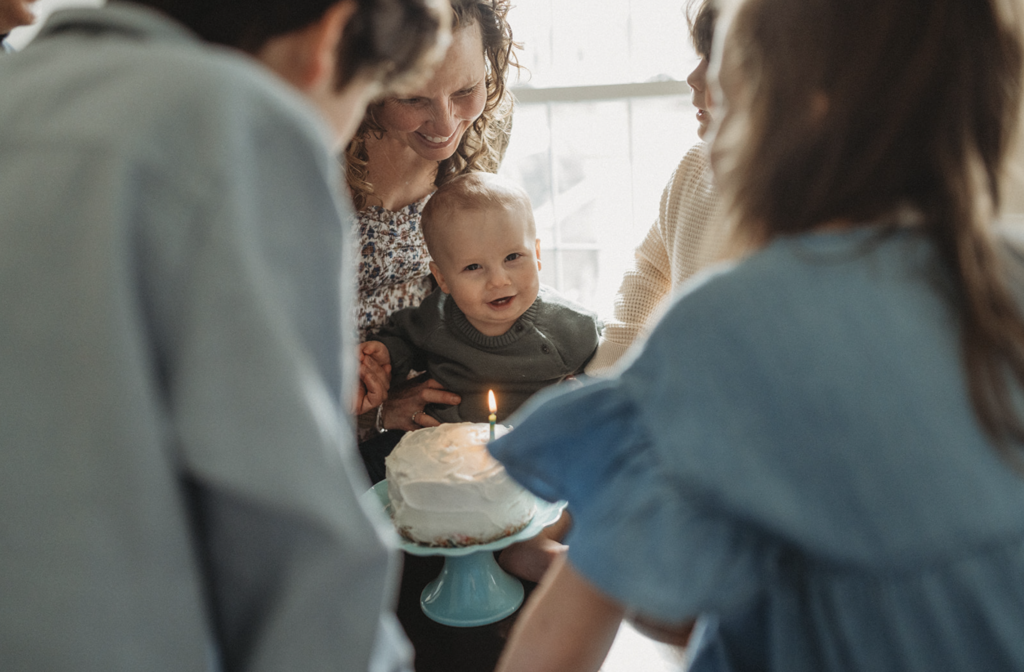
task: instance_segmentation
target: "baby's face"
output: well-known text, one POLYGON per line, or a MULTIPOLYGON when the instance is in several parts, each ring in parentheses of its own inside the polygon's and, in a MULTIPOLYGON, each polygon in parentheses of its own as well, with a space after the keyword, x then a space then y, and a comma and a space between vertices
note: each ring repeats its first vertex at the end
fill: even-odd
POLYGON ((431 269, 442 290, 449 294, 473 326, 487 336, 501 335, 510 329, 518 318, 534 303, 539 291, 539 240, 534 237, 529 215, 522 206, 511 208, 490 206, 483 209, 460 210, 444 225, 444 234, 440 236, 431 269))

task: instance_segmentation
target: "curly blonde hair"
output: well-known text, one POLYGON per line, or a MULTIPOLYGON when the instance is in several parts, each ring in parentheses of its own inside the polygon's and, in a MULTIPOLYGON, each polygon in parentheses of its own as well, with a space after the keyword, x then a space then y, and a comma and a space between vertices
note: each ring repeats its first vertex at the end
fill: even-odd
MULTIPOLYGON (((510 7, 509 0, 450 0, 453 12, 453 32, 464 27, 476 25, 480 27, 487 67, 486 83, 486 102, 482 113, 465 133, 455 153, 439 163, 435 184, 439 186, 456 176, 474 171, 497 172, 508 144, 511 128, 513 101, 505 83, 510 67, 520 68, 514 49, 520 46, 513 42, 512 32, 506 18, 510 7)), ((365 141, 372 135, 379 139, 386 132, 375 117, 385 103, 382 99, 371 105, 358 130, 345 151, 345 176, 356 210, 362 210, 369 206, 374 193, 373 185, 368 181, 368 154, 365 141)))

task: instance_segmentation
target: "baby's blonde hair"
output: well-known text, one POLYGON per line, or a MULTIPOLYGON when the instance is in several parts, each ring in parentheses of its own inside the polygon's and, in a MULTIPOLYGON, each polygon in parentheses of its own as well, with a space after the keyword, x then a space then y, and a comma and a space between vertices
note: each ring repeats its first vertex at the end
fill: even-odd
POLYGON ((437 190, 424 207, 421 218, 421 226, 428 249, 435 260, 443 238, 444 225, 456 211, 478 211, 494 207, 518 208, 526 220, 531 237, 536 237, 536 228, 529 197, 525 190, 508 180, 491 173, 474 172, 458 176, 448 181, 437 190))

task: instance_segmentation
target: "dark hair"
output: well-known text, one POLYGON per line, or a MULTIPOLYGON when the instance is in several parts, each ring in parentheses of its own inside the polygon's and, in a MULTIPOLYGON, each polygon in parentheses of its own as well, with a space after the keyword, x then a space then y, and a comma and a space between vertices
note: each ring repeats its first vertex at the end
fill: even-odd
MULTIPOLYGON (((357 75, 366 74, 380 78, 386 83, 418 68, 423 58, 437 42, 443 11, 443 0, 353 0, 358 8, 347 25, 339 48, 337 89, 341 89, 357 75)), ((233 47, 252 54, 258 53, 271 39, 308 27, 322 18, 328 9, 336 5, 341 0, 132 0, 137 3, 159 10, 185 25, 207 41, 233 47)))
POLYGON ((740 117, 721 128, 715 141, 716 177, 741 233, 757 246, 781 234, 804 232, 827 222, 880 223, 909 207, 921 214, 921 230, 934 242, 951 290, 948 295, 959 319, 962 350, 971 402, 979 421, 1006 457, 1014 455, 1005 442, 1024 440, 1024 426, 1011 398, 1010 383, 1024 385, 1024 319, 1010 292, 990 227, 1000 202, 1000 185, 1018 124, 1024 72, 1021 7, 1013 0, 749 0, 739 5, 730 28, 721 79, 736 73, 740 100, 728 101, 740 117))
POLYGON ((715 26, 718 18, 718 9, 714 0, 688 0, 686 7, 686 17, 692 43, 696 53, 702 57, 710 59, 715 26))
MULTIPOLYGON (((479 25, 487 65, 485 106, 481 115, 466 132, 453 156, 440 162, 435 183, 439 186, 452 177, 472 171, 497 172, 507 146, 511 127, 512 99, 505 85, 510 67, 520 67, 513 48, 519 47, 514 43, 511 28, 506 20, 510 7, 509 0, 450 0, 453 13, 453 30, 475 25, 479 25)), ((370 106, 365 118, 346 151, 346 179, 357 210, 365 208, 374 189, 368 181, 368 156, 364 143, 372 133, 381 138, 385 129, 376 121, 375 114, 383 105, 383 100, 370 106)))

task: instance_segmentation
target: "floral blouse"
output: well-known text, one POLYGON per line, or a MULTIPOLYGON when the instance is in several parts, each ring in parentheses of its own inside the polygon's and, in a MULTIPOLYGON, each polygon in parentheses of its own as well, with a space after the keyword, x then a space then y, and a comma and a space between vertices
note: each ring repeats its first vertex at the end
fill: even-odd
POLYGON ((357 221, 360 245, 358 299, 356 319, 361 340, 365 340, 384 324, 391 313, 404 308, 417 306, 433 291, 434 283, 429 270, 430 259, 420 225, 421 212, 431 195, 393 212, 377 206, 371 206, 357 213, 357 221))

